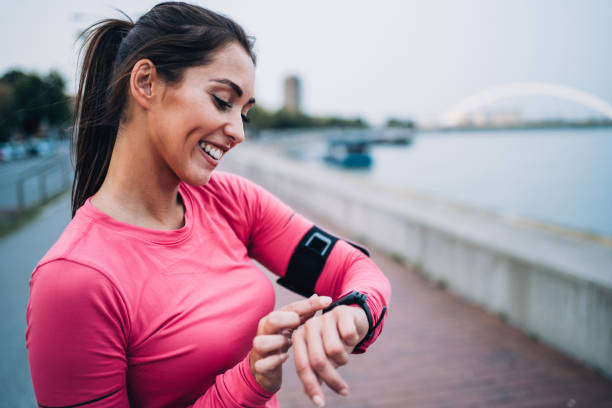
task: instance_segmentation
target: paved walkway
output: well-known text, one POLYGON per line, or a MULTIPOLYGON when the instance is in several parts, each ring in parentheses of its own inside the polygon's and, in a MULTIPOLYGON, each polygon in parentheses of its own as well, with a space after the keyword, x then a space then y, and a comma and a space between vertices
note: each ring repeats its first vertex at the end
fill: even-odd
POLYGON ((36 406, 30 378, 25 345, 25 331, 26 327, 25 314, 29 292, 29 279, 33 268, 59 236, 70 219, 70 207, 68 193, 58 201, 49 204, 38 218, 24 228, 0 241, 0 362, 0 407, 23 408, 36 406))
MULTIPOLYGON (((444 290, 438 288, 413 270, 397 263, 378 251, 373 251, 373 259, 390 279, 393 291, 389 317, 381 337, 365 354, 352 356, 348 365, 339 370, 352 389, 348 397, 337 396, 325 386, 327 407, 352 408, 387 407, 392 408, 442 408, 481 407, 485 408, 612 407, 612 382, 536 340, 511 327, 506 323, 444 290)), ((314 407, 304 395, 291 358, 284 371, 284 383, 278 395, 282 407, 314 407)), ((277 307, 290 302, 299 297, 281 287, 277 291, 277 307)))
MULTIPOLYGON (((420 408, 503 407, 612 407, 612 382, 530 338, 496 318, 450 294, 433 286, 418 274, 394 262, 381 253, 374 251, 373 258, 391 280, 393 292, 390 314, 382 335, 366 354, 353 356, 348 366, 340 369, 352 389, 348 397, 335 396, 326 388, 327 407, 416 407, 420 408)), ((49 206, 38 219, 22 230, 0 242, 0 335, 0 407, 35 407, 29 376, 24 338, 29 276, 34 265, 55 240, 69 219, 69 203, 66 195, 63 200, 49 206)), ((303 394, 290 359, 285 371, 284 385, 279 395, 282 408, 296 408, 313 406, 303 394)), ((298 299, 295 295, 278 286, 278 306, 298 299)))

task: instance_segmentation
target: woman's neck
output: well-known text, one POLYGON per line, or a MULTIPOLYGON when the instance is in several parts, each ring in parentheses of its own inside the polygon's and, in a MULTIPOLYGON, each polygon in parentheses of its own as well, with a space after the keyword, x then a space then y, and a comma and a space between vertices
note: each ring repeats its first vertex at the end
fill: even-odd
POLYGON ((131 126, 119 130, 106 177, 100 189, 92 198, 92 204, 110 216, 122 222, 147 228, 166 230, 178 229, 184 225, 184 207, 178 194, 180 180, 166 164, 162 158, 157 157, 155 151, 142 132, 133 131, 139 127, 131 126))

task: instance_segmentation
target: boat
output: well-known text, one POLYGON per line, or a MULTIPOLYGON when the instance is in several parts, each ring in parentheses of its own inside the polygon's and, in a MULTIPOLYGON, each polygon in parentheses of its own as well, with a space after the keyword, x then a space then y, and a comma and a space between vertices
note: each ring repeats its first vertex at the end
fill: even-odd
POLYGON ((329 140, 327 153, 324 157, 324 160, 332 164, 347 168, 363 168, 370 167, 373 161, 369 150, 369 142, 362 140, 348 140, 329 140))

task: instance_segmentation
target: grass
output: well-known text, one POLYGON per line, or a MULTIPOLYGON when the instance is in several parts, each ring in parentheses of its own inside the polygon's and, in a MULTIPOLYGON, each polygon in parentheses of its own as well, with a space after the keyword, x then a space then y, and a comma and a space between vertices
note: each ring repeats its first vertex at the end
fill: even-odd
POLYGON ((38 216, 46 205, 63 195, 69 189, 66 189, 54 194, 45 201, 27 208, 21 212, 17 211, 13 213, 8 214, 5 216, 0 217, 0 239, 1 239, 24 227, 38 216))

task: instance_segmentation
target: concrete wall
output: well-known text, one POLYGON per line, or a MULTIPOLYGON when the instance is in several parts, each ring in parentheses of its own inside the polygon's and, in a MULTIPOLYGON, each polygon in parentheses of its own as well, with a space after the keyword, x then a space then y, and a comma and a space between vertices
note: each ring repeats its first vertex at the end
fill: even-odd
POLYGON ((224 159, 224 169, 240 174, 260 184, 296 208, 316 213, 348 230, 363 243, 379 248, 417 267, 432 279, 442 283, 454 292, 494 313, 504 316, 512 324, 612 377, 612 247, 595 242, 555 233, 512 219, 416 195, 387 190, 380 186, 366 183, 357 176, 319 168, 287 160, 269 149, 247 144, 228 154, 224 159))

